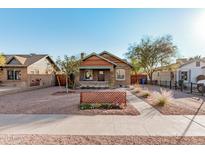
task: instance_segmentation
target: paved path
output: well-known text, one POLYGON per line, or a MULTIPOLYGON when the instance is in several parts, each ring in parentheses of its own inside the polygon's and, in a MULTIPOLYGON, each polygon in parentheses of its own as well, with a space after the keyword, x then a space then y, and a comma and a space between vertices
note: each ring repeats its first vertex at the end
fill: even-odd
POLYGON ((117 116, 105 115, 97 115, 93 116, 77 115, 53 114, 0 114, 0 134, 38 134, 73 135, 132 135, 155 136, 205 136, 205 116, 166 116, 161 114, 155 109, 140 99, 133 95, 128 91, 128 101, 132 104, 140 111, 141 115, 139 116, 123 116, 115 115, 117 116))

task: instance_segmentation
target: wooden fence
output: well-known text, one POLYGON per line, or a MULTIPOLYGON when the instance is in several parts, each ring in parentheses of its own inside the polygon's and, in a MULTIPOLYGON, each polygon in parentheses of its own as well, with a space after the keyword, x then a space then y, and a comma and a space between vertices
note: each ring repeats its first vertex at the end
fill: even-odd
POLYGON ((142 83, 142 79, 144 79, 145 83, 147 82, 147 75, 145 74, 133 74, 135 75, 131 75, 131 84, 137 84, 137 83, 141 84, 142 83))
POLYGON ((61 86, 66 86, 66 75, 64 74, 57 74, 56 77, 56 85, 61 86))

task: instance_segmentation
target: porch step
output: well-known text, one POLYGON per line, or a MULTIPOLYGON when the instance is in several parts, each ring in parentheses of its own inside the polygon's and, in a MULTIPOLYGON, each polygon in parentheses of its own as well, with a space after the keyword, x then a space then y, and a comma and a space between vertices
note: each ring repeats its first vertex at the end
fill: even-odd
POLYGON ((80 87, 83 88, 109 88, 109 86, 108 81, 80 81, 80 87))

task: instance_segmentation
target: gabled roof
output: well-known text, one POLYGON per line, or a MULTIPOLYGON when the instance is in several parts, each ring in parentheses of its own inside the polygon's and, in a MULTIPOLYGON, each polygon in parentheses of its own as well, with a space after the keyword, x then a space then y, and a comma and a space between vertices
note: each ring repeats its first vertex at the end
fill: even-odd
POLYGON ((93 52, 93 53, 90 54, 81 60, 83 61, 93 56, 95 56, 108 62, 116 66, 117 66, 117 64, 99 55, 93 52))
POLYGON ((48 57, 48 55, 44 54, 45 55, 35 54, 32 54, 28 55, 5 55, 6 59, 6 64, 9 64, 13 59, 17 60, 20 64, 21 65, 29 66, 30 65, 36 62, 45 57, 48 57))
POLYGON ((192 63, 195 62, 204 62, 205 64, 205 60, 199 59, 201 60, 193 60, 189 61, 186 63, 182 64, 179 68, 183 68, 182 67, 192 63))
POLYGON ((158 71, 168 71, 172 70, 173 71, 179 68, 181 65, 180 63, 174 63, 164 66, 159 67, 154 70, 158 71))
POLYGON ((131 67, 133 66, 128 62, 127 61, 120 58, 114 55, 107 51, 104 51, 99 54, 100 55, 107 54, 119 60, 120 61, 125 63, 131 67))

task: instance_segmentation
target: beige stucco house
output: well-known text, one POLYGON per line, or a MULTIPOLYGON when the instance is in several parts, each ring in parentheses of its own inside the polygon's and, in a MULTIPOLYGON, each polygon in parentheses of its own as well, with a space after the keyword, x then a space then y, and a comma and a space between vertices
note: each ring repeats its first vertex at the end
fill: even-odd
POLYGON ((173 63, 169 65, 157 68, 155 72, 153 74, 153 81, 157 81, 159 83, 160 81, 164 82, 162 81, 172 81, 174 82, 178 80, 177 77, 177 69, 183 64, 187 62, 187 59, 183 58, 184 59, 177 59, 176 62, 177 63, 173 63))
POLYGON ((58 69, 58 68, 54 62, 48 55, 30 54, 28 55, 5 55, 6 59, 6 63, 5 65, 0 67, 0 84, 6 86, 10 86, 27 87, 34 86, 47 85, 47 86, 55 84, 55 73, 58 69))

